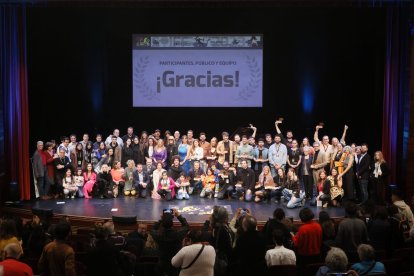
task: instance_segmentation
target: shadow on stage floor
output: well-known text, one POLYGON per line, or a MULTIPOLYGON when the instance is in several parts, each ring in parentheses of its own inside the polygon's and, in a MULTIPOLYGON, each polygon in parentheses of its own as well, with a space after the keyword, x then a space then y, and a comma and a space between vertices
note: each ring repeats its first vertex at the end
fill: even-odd
MULTIPOLYGON (((221 205, 226 207, 230 213, 234 213, 238 208, 249 208, 260 223, 266 221, 272 216, 273 212, 278 206, 284 209, 287 217, 293 217, 294 220, 299 220, 299 214, 300 208, 292 209, 286 208, 283 203, 277 204, 273 201, 270 203, 264 202, 258 203, 235 200, 224 200, 201 198, 194 196, 187 200, 174 200, 169 202, 145 198, 122 197, 113 199, 63 199, 42 201, 28 202, 22 203, 21 208, 29 209, 34 207, 38 208, 53 209, 54 214, 83 217, 100 218, 110 218, 114 215, 119 216, 137 216, 137 220, 142 221, 155 221, 159 219, 163 209, 175 207, 183 212, 183 214, 189 222, 194 223, 204 222, 209 216, 207 212, 215 205, 221 205)), ((311 208, 315 213, 315 219, 320 211, 324 210, 328 212, 332 218, 339 218, 344 216, 344 212, 343 208, 333 208, 311 207, 308 202, 304 205, 311 208)))

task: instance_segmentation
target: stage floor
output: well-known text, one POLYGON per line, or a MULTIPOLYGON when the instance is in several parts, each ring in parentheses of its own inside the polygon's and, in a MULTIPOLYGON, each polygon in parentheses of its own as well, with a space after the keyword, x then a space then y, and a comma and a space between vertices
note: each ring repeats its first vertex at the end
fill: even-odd
MULTIPOLYGON (((145 198, 122 197, 113 199, 62 199, 42 201, 28 202, 22 203, 21 208, 29 209, 35 207, 49 209, 53 209, 55 215, 66 215, 80 217, 85 217, 106 219, 114 216, 137 216, 137 221, 157 221, 164 209, 176 207, 190 223, 203 223, 209 216, 208 212, 216 205, 225 206, 229 211, 231 219, 237 208, 246 208, 250 209, 259 222, 266 222, 272 215, 274 210, 278 207, 284 208, 287 217, 293 217, 294 220, 299 220, 299 212, 300 208, 292 209, 287 209, 282 203, 277 204, 272 201, 270 204, 265 202, 259 203, 249 202, 245 202, 237 200, 224 200, 200 198, 196 195, 187 200, 174 200, 169 202, 145 198)), ((340 218, 344 216, 344 212, 343 208, 332 208, 310 207, 308 202, 304 205, 311 208, 315 213, 315 219, 321 210, 326 210, 332 218, 340 218)))

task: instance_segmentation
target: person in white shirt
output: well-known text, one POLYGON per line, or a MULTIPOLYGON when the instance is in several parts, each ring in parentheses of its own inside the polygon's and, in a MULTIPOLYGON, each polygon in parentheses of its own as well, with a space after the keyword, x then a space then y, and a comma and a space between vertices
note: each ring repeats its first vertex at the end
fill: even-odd
POLYGON ((119 129, 115 129, 112 134, 107 137, 105 141, 105 145, 108 146, 112 141, 112 136, 116 136, 117 137, 117 141, 116 141, 121 148, 123 147, 123 141, 119 136, 120 134, 119 129))
POLYGON ((215 249, 210 245, 204 245, 202 242, 202 232, 199 230, 191 230, 183 241, 183 246, 181 250, 171 259, 171 265, 177 268, 181 268, 179 276, 191 276, 195 275, 200 276, 214 276, 214 267, 216 255, 215 249))
POLYGON ((294 251, 286 248, 283 246, 283 242, 285 237, 283 232, 278 229, 273 232, 273 240, 276 245, 274 249, 271 249, 266 252, 265 259, 268 267, 280 265, 296 265, 296 257, 294 251))
POLYGON ((189 156, 189 160, 192 168, 194 167, 194 163, 195 161, 199 161, 199 162, 203 159, 204 155, 204 151, 202 147, 199 146, 199 140, 197 139, 193 139, 193 141, 192 145, 190 149, 189 156))

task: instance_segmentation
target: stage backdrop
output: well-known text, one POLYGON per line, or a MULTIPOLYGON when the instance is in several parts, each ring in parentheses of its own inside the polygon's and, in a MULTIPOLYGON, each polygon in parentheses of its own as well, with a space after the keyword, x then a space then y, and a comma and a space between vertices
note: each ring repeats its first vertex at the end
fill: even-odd
MULTIPOLYGON (((35 140, 58 139, 62 135, 89 133, 93 135, 99 132, 106 136, 115 128, 120 128, 122 135, 131 124, 138 131, 145 129, 152 132, 157 128, 170 131, 193 129, 198 137, 198 131, 208 132, 208 139, 224 130, 232 132, 239 126, 246 126, 251 123, 257 126, 259 134, 274 133, 274 120, 281 115, 285 119, 281 130, 293 129, 296 137, 312 137, 315 125, 321 121, 326 124, 320 135, 327 133, 331 136, 341 136, 344 123, 350 126, 347 142, 369 142, 371 151, 381 147, 381 137, 384 61, 385 15, 382 9, 349 8, 345 9, 283 8, 210 8, 160 9, 68 8, 62 9, 50 7, 46 9, 28 8, 28 58, 30 113, 31 151, 35 148, 35 140), (262 107, 239 108, 217 107, 216 98, 208 99, 208 107, 172 107, 133 107, 132 54, 133 34, 263 34, 263 92, 262 107)), ((162 86, 161 93, 167 93, 167 89, 162 86)))

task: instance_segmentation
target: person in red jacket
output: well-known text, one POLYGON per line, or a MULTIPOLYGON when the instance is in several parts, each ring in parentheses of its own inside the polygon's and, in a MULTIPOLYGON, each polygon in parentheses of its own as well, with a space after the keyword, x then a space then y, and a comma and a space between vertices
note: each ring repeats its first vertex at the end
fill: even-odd
POLYGON ((20 244, 14 243, 10 243, 4 248, 5 258, 0 264, 3 269, 2 275, 7 276, 32 276, 33 272, 31 268, 26 264, 19 261, 18 260, 21 256, 23 252, 20 244))
POLYGON ((314 215, 311 209, 307 208, 304 208, 300 211, 299 216, 301 220, 304 224, 300 227, 297 233, 293 237, 293 242, 297 250, 297 264, 300 271, 306 268, 308 264, 320 262, 320 252, 322 241, 322 228, 317 222, 313 221, 314 215))

